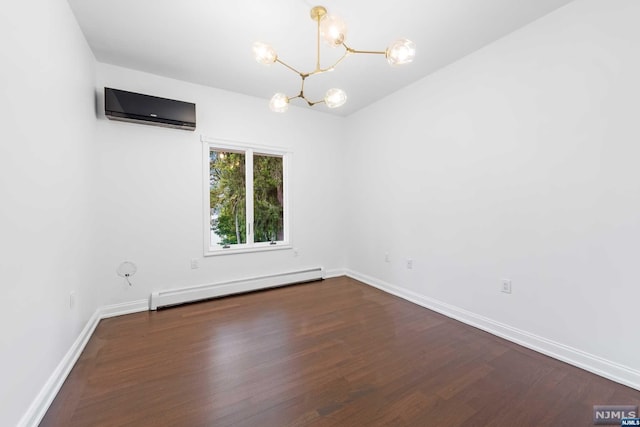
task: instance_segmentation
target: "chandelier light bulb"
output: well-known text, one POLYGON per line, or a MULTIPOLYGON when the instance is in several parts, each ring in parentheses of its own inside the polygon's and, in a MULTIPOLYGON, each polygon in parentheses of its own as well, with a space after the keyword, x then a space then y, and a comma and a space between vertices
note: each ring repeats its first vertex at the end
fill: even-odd
POLYGON ((332 88, 327 91, 324 100, 328 108, 337 108, 345 104, 347 100, 347 95, 343 90, 336 88, 332 88))
POLYGON ((386 57, 389 64, 394 65, 399 65, 406 64, 412 62, 415 56, 415 44, 411 41, 407 39, 400 39, 395 41, 387 48, 386 53, 386 57))
POLYGON ((289 98, 283 93, 276 93, 271 99, 269 105, 271 111, 276 112, 286 112, 289 106, 289 98))
POLYGON ((336 47, 342 45, 346 37, 347 29, 346 23, 339 17, 332 15, 325 15, 320 22, 320 35, 330 47, 336 47))
POLYGON ((255 58, 258 63, 266 65, 270 65, 276 61, 277 57, 276 51, 269 45, 265 43, 259 42, 255 42, 252 47, 255 58))

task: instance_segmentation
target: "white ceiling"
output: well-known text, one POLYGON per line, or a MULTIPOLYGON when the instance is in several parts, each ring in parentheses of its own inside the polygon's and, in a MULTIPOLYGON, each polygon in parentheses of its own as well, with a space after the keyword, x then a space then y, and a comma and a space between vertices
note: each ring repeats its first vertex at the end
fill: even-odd
MULTIPOLYGON (((255 62, 251 50, 253 41, 261 41, 271 44, 277 50, 279 58, 303 72, 315 69, 315 24, 309 16, 310 8, 318 3, 314 0, 108 0, 68 0, 98 61, 258 97, 265 99, 265 109, 271 96, 280 91, 292 97, 300 91, 300 77, 278 64, 266 67, 255 62)), ((330 111, 323 104, 312 108, 346 116, 496 40, 538 18, 568 3, 573 0, 397 0, 382 2, 359 0, 323 0, 321 4, 332 14, 342 17, 348 25, 347 44, 358 50, 385 50, 388 43, 402 36, 416 42, 417 54, 413 64, 397 67, 390 67, 381 55, 356 55, 348 58, 331 73, 308 77, 304 94, 313 99, 321 99, 328 88, 339 87, 348 93, 348 101, 343 107, 330 111)), ((322 66, 328 66, 342 51, 322 46, 322 66)), ((296 100, 291 102, 304 107, 304 101, 296 100)))

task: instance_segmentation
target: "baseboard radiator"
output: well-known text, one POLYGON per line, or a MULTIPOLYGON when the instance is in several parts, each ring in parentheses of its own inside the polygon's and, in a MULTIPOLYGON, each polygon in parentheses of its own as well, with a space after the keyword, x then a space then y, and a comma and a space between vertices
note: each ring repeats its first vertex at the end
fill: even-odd
POLYGON ((150 298, 150 310, 156 310, 161 307, 176 305, 241 293, 299 283, 309 282, 324 279, 324 270, 321 266, 313 268, 255 277, 189 287, 153 292, 150 298))

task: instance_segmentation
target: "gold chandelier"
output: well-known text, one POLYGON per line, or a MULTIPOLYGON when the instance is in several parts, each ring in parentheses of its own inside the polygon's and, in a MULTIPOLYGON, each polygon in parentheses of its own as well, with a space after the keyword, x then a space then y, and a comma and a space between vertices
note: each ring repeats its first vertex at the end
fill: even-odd
POLYGON ((334 88, 329 89, 322 100, 312 101, 307 98, 304 93, 306 79, 311 76, 331 71, 350 54, 373 54, 384 55, 390 65, 399 65, 412 62, 415 55, 415 46, 413 42, 407 39, 399 39, 390 44, 385 51, 371 51, 357 50, 350 47, 345 43, 347 28, 343 20, 336 16, 327 14, 326 8, 322 6, 314 6, 310 13, 312 19, 317 22, 317 44, 316 67, 312 72, 302 72, 279 59, 276 52, 270 45, 260 42, 255 42, 252 47, 257 62, 265 65, 269 65, 277 62, 299 75, 301 79, 301 88, 298 94, 290 97, 283 93, 276 93, 271 99, 269 105, 271 110, 275 112, 285 112, 288 108, 290 100, 300 98, 307 102, 310 107, 323 102, 328 108, 336 108, 344 105, 347 99, 347 95, 342 89, 334 88), (345 50, 344 54, 331 66, 322 69, 320 58, 320 41, 321 37, 332 47, 342 46, 345 50))

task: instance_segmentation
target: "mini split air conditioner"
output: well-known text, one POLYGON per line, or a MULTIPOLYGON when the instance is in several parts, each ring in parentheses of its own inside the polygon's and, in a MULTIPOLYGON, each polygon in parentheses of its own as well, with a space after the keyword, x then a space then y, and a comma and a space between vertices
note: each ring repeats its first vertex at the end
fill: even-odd
POLYGON ((104 87, 105 114, 108 119, 122 121, 166 127, 195 131, 196 123, 195 103, 191 103, 114 89, 104 87))

